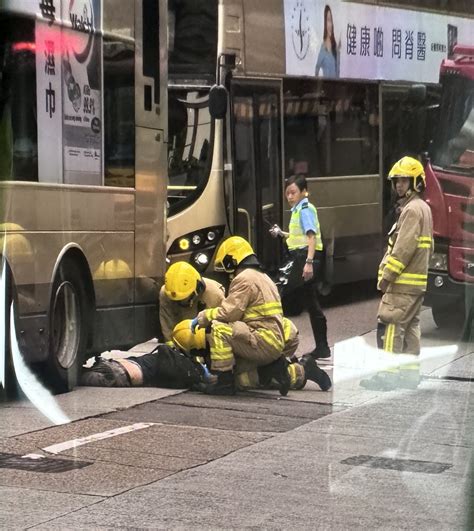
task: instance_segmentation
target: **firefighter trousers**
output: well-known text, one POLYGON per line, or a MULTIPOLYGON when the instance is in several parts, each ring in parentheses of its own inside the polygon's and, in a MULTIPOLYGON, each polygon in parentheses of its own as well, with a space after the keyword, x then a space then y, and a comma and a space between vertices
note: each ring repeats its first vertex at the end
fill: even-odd
POLYGON ((378 323, 377 340, 378 348, 390 353, 402 353, 419 355, 420 351, 420 314, 421 308, 424 298, 424 292, 417 295, 399 293, 384 293, 378 309, 378 323))
POLYGON ((211 324, 211 330, 208 337, 210 347, 211 369, 218 371, 228 371, 233 369, 237 360, 239 372, 244 372, 249 367, 261 366, 269 364, 281 357, 284 346, 283 340, 271 331, 263 328, 257 329, 251 329, 246 323, 239 321, 232 323, 225 323, 214 320, 211 324))

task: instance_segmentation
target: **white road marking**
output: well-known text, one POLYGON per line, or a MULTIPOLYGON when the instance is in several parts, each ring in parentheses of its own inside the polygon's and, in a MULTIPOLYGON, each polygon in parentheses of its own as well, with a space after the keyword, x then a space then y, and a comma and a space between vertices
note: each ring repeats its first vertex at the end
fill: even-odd
POLYGON ((122 427, 91 435, 83 438, 75 439, 49 446, 41 449, 45 452, 55 454, 90 443, 112 437, 151 427, 160 424, 156 423, 137 423, 132 425, 122 427))

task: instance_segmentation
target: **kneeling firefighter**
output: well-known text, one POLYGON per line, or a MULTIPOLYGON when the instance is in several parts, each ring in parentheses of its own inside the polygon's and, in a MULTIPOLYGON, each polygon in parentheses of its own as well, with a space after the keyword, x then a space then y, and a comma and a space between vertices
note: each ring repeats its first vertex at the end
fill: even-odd
MULTIPOLYGON (((287 370, 290 381, 290 390, 301 390, 306 384, 307 380, 311 380, 318 384, 323 391, 328 391, 332 385, 329 375, 319 367, 314 359, 310 355, 305 355, 299 360, 294 357, 287 364, 287 370)), ((199 328, 194 335, 190 329, 191 320, 184 320, 173 329, 172 340, 178 349, 193 356, 194 358, 207 360, 209 356, 209 350, 204 330, 199 328)), ((235 387, 239 390, 264 388, 268 389, 275 388, 272 371, 272 365, 259 367, 255 366, 251 367, 249 363, 241 364, 237 358, 235 372, 235 387)), ((288 355, 293 355, 294 339, 297 335, 297 330, 294 324, 288 319, 284 317, 285 344, 289 346, 284 352, 288 355)), ((276 381, 277 389, 280 385, 276 381)))
POLYGON ((221 284, 212 279, 204 278, 193 266, 186 262, 181 261, 171 264, 165 275, 165 282, 160 291, 159 298, 159 316, 162 335, 165 341, 171 341, 172 331, 176 324, 185 319, 192 318, 199 312, 207 308, 217 307, 225 297, 225 289, 221 284))
POLYGON ((233 372, 237 357, 240 363, 248 362, 254 366, 262 366, 271 364, 272 375, 279 384, 280 394, 286 395, 290 386, 290 381, 283 352, 284 346, 284 331, 281 301, 276 285, 261 269, 260 264, 250 244, 244 239, 238 236, 232 236, 223 241, 217 250, 214 266, 216 271, 224 271, 233 275, 227 296, 219 306, 201 311, 192 321, 191 327, 194 332, 198 326, 209 329, 211 369, 218 377, 216 383, 209 385, 206 392, 210 394, 235 394, 235 389, 233 372))

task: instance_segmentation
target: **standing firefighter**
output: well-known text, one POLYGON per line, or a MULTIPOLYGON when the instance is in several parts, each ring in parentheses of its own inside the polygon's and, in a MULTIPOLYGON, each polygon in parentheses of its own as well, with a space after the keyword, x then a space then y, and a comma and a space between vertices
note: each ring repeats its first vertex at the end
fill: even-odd
POLYGON ((223 286, 214 280, 202 277, 198 271, 187 262, 181 261, 171 265, 165 275, 165 283, 159 293, 159 315, 162 334, 165 341, 170 341, 174 327, 184 319, 192 318, 199 312, 207 308, 217 307, 225 297, 225 291, 223 286))
MULTIPOLYGON (((418 356, 420 352, 420 312, 426 290, 429 262, 433 247, 433 224, 430 208, 419 195, 425 188, 425 174, 422 164, 414 158, 405 156, 391 168, 388 178, 397 194, 400 211, 399 217, 389 233, 388 248, 379 268, 378 289, 384 293, 378 310, 378 322, 377 337, 378 347, 391 354, 407 354, 418 356)), ((408 388, 416 388, 420 380, 418 357, 414 358, 410 362, 399 367, 396 363, 390 368, 361 383, 363 387, 370 389, 391 390, 397 387, 408 388)))
POLYGON ((286 395, 291 385, 283 352, 285 345, 283 316, 281 303, 277 288, 271 279, 260 270, 260 265, 252 248, 246 240, 236 235, 223 241, 217 252, 215 260, 215 269, 234 274, 227 297, 219 306, 201 311, 191 324, 193 332, 197 326, 210 329, 208 336, 210 347, 211 369, 217 376, 217 382, 207 386, 206 393, 211 394, 235 394, 234 369, 237 360, 241 367, 247 363, 253 367, 272 364, 270 368, 271 375, 279 384, 280 394, 286 395))

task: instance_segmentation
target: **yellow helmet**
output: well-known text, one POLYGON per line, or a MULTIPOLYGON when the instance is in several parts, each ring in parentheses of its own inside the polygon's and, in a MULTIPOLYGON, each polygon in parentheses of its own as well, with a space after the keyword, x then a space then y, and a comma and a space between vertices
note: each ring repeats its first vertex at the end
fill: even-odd
POLYGON ((191 319, 187 319, 178 323, 174 328, 172 334, 172 340, 176 347, 185 352, 189 353, 193 350, 201 350, 206 348, 206 344, 205 329, 201 328, 197 328, 195 333, 192 332, 190 327, 191 319))
POLYGON ((244 259, 255 254, 250 244, 243 238, 239 236, 232 236, 223 241, 217 251, 214 266, 216 271, 224 271, 230 273, 234 272, 235 270, 244 259))
POLYGON ((426 184, 426 179, 423 166, 416 158, 405 156, 394 164, 388 175, 388 179, 392 182, 393 187, 394 183, 393 179, 400 177, 404 177, 412 179, 413 189, 418 192, 422 192, 425 188, 426 184))
POLYGON ((165 293, 168 298, 174 301, 183 301, 191 297, 191 296, 199 293, 202 280, 200 273, 192 266, 189 263, 182 261, 171 264, 165 275, 165 293))

